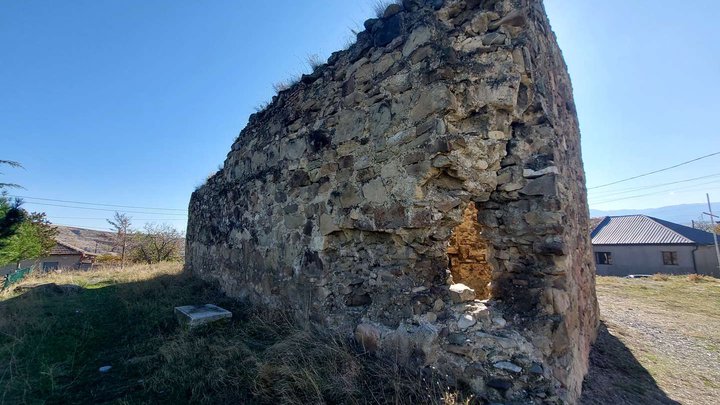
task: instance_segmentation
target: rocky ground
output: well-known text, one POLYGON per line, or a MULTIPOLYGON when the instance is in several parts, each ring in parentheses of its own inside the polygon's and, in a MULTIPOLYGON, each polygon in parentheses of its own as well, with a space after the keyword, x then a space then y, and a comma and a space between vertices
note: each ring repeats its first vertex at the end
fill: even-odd
POLYGON ((591 355, 591 371, 585 382, 583 400, 585 404, 626 403, 633 404, 655 403, 714 404, 720 396, 720 281, 713 279, 690 280, 686 277, 656 277, 652 279, 626 279, 606 277, 598 277, 597 289, 603 323, 598 340, 591 355))

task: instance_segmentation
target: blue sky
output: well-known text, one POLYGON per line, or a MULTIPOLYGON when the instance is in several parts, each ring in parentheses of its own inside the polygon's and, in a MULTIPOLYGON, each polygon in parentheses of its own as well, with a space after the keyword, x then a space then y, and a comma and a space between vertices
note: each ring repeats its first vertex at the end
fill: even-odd
MULTIPOLYGON (((314 53, 324 58, 342 46, 372 13, 373 1, 342 1, 334 0, 257 2, 253 1, 107 0, 75 0, 70 2, 19 0, 0 3, 0 158, 21 161, 25 170, 4 169, 3 181, 19 182, 27 189, 13 192, 28 197, 146 207, 126 210, 139 227, 145 221, 168 222, 184 230, 186 209, 191 191, 219 167, 250 114, 273 95, 272 84, 308 70, 305 59, 314 53)), ((640 0, 630 1, 546 0, 546 7, 571 73, 581 127, 584 158, 589 187, 679 163, 720 149, 720 134, 714 123, 720 112, 720 87, 716 78, 720 70, 720 43, 707 17, 720 13, 720 2, 697 0, 679 10, 676 2, 640 0)), ((591 207, 600 209, 641 208, 703 201, 706 190, 720 200, 720 158, 715 156, 680 168, 614 186, 590 190, 591 207), (654 188, 646 187, 703 176, 711 177, 654 188)), ((47 212, 53 223, 102 228, 113 207, 88 206, 84 209, 57 206, 81 206, 75 203, 27 199, 27 209, 47 212)))

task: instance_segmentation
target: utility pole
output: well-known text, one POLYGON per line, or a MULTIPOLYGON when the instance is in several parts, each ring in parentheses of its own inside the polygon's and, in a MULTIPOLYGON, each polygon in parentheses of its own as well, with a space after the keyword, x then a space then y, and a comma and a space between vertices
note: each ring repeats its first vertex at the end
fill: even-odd
POLYGON ((713 214, 709 196, 709 193, 706 193, 707 200, 709 212, 708 214, 710 218, 712 226, 711 231, 713 235, 714 239, 715 249, 716 255, 718 262, 718 267, 720 270, 720 249, 718 246, 718 242, 717 235, 715 231, 715 218, 718 217, 713 214))

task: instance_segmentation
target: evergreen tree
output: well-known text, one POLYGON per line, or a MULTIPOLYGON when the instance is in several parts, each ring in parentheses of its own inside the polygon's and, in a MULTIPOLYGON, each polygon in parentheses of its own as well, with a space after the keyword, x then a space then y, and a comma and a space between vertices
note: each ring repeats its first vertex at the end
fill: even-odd
POLYGON ((3 242, 9 237, 14 234, 18 227, 27 217, 27 213, 21 207, 22 201, 18 199, 11 199, 3 192, 0 196, 0 248, 2 248, 3 242))
POLYGON ((23 260, 33 259, 48 255, 50 251, 56 244, 55 237, 57 234, 57 229, 53 227, 46 218, 44 213, 37 213, 29 214, 25 213, 26 217, 17 227, 11 236, 4 238, 0 247, 0 266, 12 263, 16 263, 18 269, 23 260))

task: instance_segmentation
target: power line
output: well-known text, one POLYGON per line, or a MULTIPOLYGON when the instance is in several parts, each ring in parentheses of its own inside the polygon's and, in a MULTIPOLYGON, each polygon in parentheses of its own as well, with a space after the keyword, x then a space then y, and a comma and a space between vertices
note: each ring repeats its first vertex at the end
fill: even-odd
POLYGON ((76 201, 53 199, 24 196, 10 195, 10 197, 26 199, 35 200, 57 202, 77 204, 97 206, 112 207, 122 208, 141 209, 157 210, 170 211, 178 211, 187 212, 187 209, 165 208, 149 207, 135 206, 117 205, 111 204, 95 203, 76 201))
POLYGON ((113 233, 116 232, 109 228, 99 228, 95 227, 83 226, 74 225, 57 223, 52 222, 50 223, 54 226, 60 226, 74 228, 86 229, 106 232, 113 233))
MULTIPOLYGON (((105 217, 77 217, 57 216, 47 215, 48 218, 63 219, 67 219, 90 220, 105 220, 109 218, 105 217)), ((183 221, 187 218, 133 218, 133 221, 164 221, 168 220, 175 221, 183 221)))
POLYGON ((675 189, 667 190, 662 190, 643 194, 602 201, 600 202, 593 203, 593 205, 603 204, 611 202, 622 201, 627 199, 631 199, 660 194, 671 192, 680 191, 693 191, 709 189, 717 189, 720 185, 708 187, 708 186, 704 184, 716 184, 716 182, 711 182, 707 183, 704 183, 692 185, 675 189), (704 187, 698 187, 702 185, 704 187))
POLYGON ((592 205, 597 205, 626 200, 629 199, 633 199, 642 197, 670 192, 678 190, 688 191, 709 190, 720 188, 720 185, 713 187, 707 188, 709 187, 705 187, 697 188, 703 184, 698 184, 696 185, 692 185, 687 187, 681 188, 674 190, 665 190, 648 193, 639 195, 631 196, 615 199, 592 203, 592 205))
POLYGON ((608 197, 614 195, 622 194, 660 187, 688 182, 709 178, 720 176, 720 172, 716 174, 714 174, 687 179, 672 182, 643 186, 633 187, 624 189, 616 190, 610 190, 600 191, 600 195, 593 193, 593 196, 602 197, 608 197))
MULTIPOLYGON (((64 205, 56 204, 43 203, 33 202, 27 202, 28 204, 32 204, 39 205, 60 207, 77 209, 98 211, 115 212, 119 210, 97 208, 91 207, 81 207, 64 205)), ((119 212, 128 213, 144 214, 155 215, 168 215, 183 216, 187 216, 187 214, 175 213, 162 213, 154 212, 132 211, 123 210, 119 212)))
POLYGON ((720 151, 706 155, 687 161, 668 167, 649 172, 631 177, 615 181, 605 184, 588 188, 588 190, 595 189, 612 185, 643 177, 672 169, 703 159, 717 155, 720 155, 720 151))

